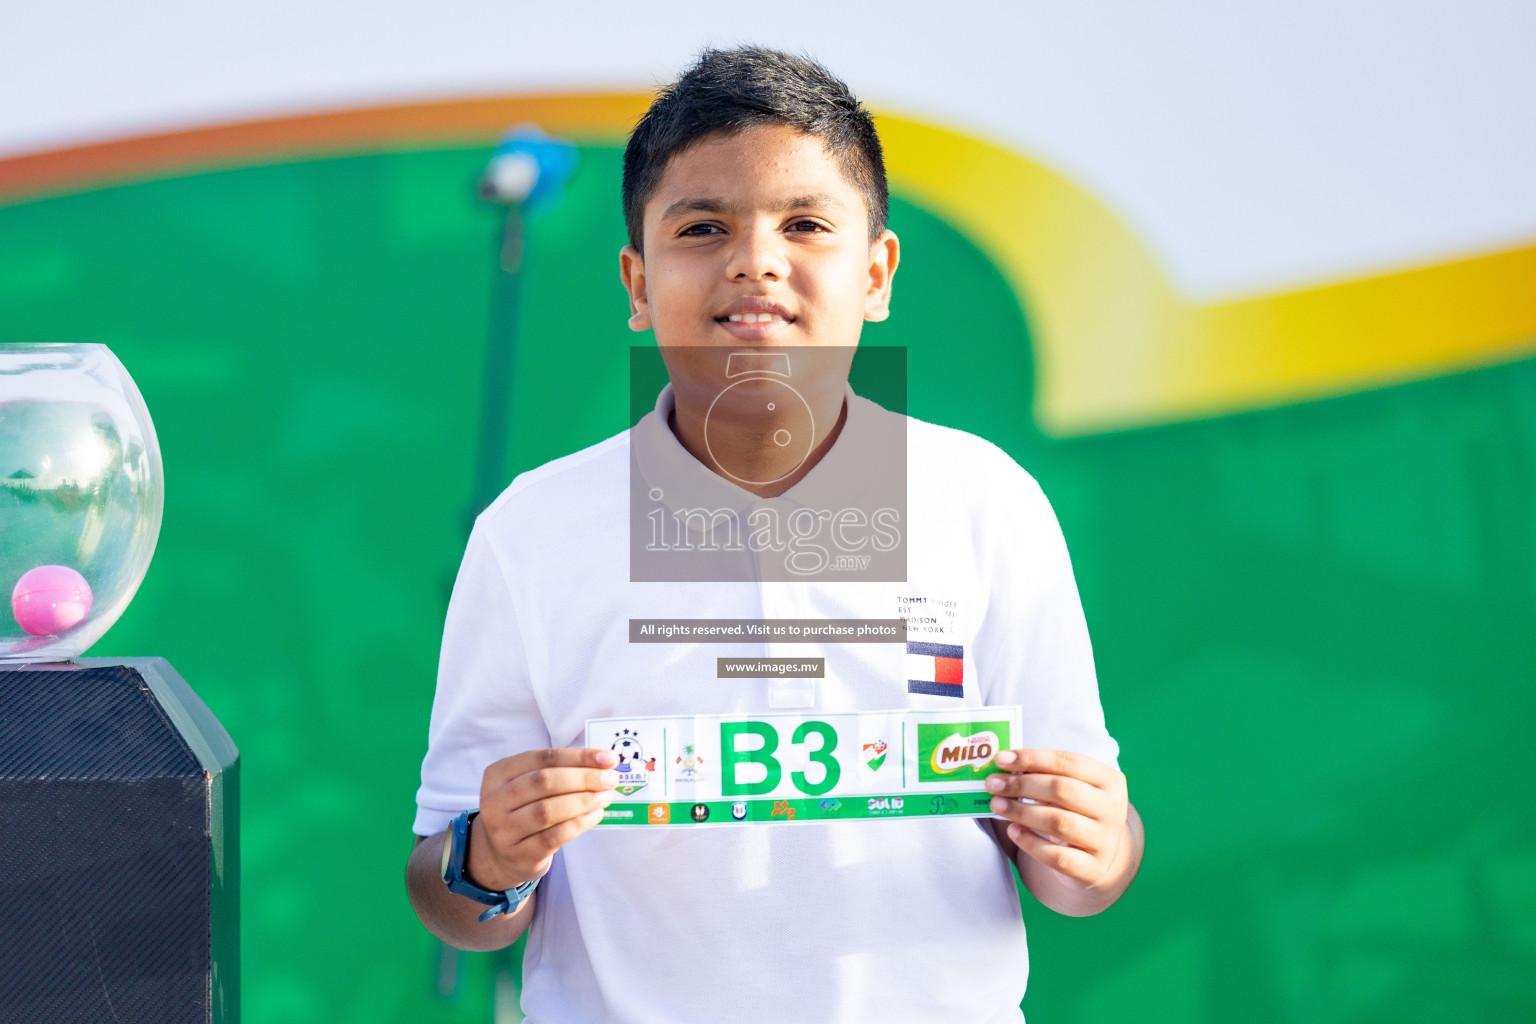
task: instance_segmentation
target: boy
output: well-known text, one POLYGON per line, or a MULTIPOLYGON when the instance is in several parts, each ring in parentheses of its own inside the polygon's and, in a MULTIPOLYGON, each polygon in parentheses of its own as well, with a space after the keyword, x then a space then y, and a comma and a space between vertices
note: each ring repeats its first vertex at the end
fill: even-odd
MULTIPOLYGON (((863 322, 886 319, 900 244, 886 227, 886 178, 873 122, 843 84, 816 64, 771 50, 708 51, 647 111, 626 149, 624 203, 631 244, 620 255, 632 330, 654 330, 671 382, 634 430, 520 476, 476 522, 450 605, 407 882, 414 907, 430 931, 461 949, 501 949, 529 928, 523 1008, 532 1021, 1019 1020, 1028 959, 1011 861, 1035 897, 1063 914, 1094 914, 1116 901, 1140 865, 1142 835, 1102 719, 1085 624, 1060 530, 1038 486, 1000 450, 975 437, 890 414, 847 389, 847 373, 863 322), (897 644, 791 646, 782 653, 825 655, 826 675, 805 706, 836 711, 1022 704, 1025 744, 998 754, 991 819, 937 818, 696 829, 592 829, 614 796, 616 753, 578 747, 588 718, 762 713, 787 704, 771 680, 716 678, 716 657, 772 654, 778 645, 630 643, 629 618, 890 618, 917 605, 946 610, 932 626, 959 666, 941 681, 908 680, 897 644), (644 570, 643 509, 706 501, 748 521, 771 510, 804 542, 830 514, 813 497, 858 494, 893 476, 878 456, 894 425, 905 448, 896 472, 910 503, 895 520, 907 559, 902 575, 831 581, 793 560, 814 550, 754 548, 745 570, 666 579, 644 570), (743 377, 734 366, 793 355, 795 400, 767 373, 743 377), (942 470, 944 487, 904 488, 905 466, 942 470)), ((871 527, 870 517, 843 511, 835 525, 871 527)))

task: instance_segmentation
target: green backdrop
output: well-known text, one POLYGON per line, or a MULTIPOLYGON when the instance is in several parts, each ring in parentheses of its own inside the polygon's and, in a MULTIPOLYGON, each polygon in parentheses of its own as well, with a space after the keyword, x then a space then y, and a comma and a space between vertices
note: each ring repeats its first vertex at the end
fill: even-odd
MULTIPOLYGON (((1176 426, 1068 441, 1046 439, 1032 426, 1029 320, 989 262, 950 227, 897 196, 891 222, 905 243, 892 320, 867 329, 865 343, 909 346, 910 413, 989 437, 1039 478, 1064 524, 1094 640, 1104 701, 1149 837, 1143 873, 1121 904, 1093 920, 1062 919, 1029 902, 1031 1022, 1518 1020, 1536 1018, 1536 778, 1527 756, 1536 632, 1536 362, 1524 362, 1354 396, 1176 426)), ((467 530, 499 215, 470 198, 486 149, 371 154, 232 169, 108 188, 0 207, 0 341, 106 342, 135 375, 157 423, 167 475, 166 516, 155 561, 137 600, 92 654, 164 654, 221 716, 242 750, 244 1009, 252 1022, 488 1021, 493 956, 466 956, 456 996, 437 996, 438 949, 409 911, 402 880, 445 602, 467 530)), ((564 204, 531 220, 506 472, 510 475, 624 429, 630 335, 617 274, 619 151, 589 146, 564 204)))

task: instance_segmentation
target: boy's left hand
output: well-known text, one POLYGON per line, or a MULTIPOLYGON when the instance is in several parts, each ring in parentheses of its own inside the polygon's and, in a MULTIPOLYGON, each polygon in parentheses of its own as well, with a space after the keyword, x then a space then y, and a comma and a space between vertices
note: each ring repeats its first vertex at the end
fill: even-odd
POLYGON ((994 794, 990 809, 1007 820, 1006 834, 1023 852, 1085 889, 1117 885, 1128 868, 1127 859, 1132 855, 1127 786, 1124 774, 1105 764, 1081 754, 1055 750, 1021 749, 1000 751, 995 763, 1004 771, 988 776, 985 789, 994 794))

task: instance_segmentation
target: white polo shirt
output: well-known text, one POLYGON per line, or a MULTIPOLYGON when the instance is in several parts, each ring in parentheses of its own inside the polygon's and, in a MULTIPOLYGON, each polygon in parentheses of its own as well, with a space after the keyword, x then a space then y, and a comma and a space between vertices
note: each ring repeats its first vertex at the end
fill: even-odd
MULTIPOLYGON (((1114 765, 1119 748, 1105 730, 1085 623, 1062 534, 1050 506, 1032 478, 995 445, 963 432, 903 417, 907 439, 907 582, 630 583, 630 431, 520 475, 475 524, 450 602, 414 831, 434 835, 461 810, 477 806, 483 770, 492 761, 527 749, 583 745, 585 721, 601 717, 763 713, 783 704, 782 681, 717 677, 717 657, 824 657, 826 678, 815 680, 814 708, 825 711, 1022 704, 1024 746, 1076 751, 1114 765), (960 684, 912 693, 906 644, 629 643, 630 618, 896 618, 908 618, 908 640, 962 648, 960 684)), ((561 849, 541 885, 524 964, 523 1010, 533 1024, 919 1020, 1018 1022, 1027 976, 1025 932, 1012 869, 975 819, 818 822, 705 829, 597 829, 561 849)), ((803 480, 775 501, 789 509, 836 478, 859 472, 856 438, 896 416, 848 391, 844 432, 803 480)), ((678 443, 666 425, 674 403, 670 384, 635 429, 639 447, 677 472, 711 473, 678 443)), ((744 511, 765 501, 717 476, 719 494, 744 511)))

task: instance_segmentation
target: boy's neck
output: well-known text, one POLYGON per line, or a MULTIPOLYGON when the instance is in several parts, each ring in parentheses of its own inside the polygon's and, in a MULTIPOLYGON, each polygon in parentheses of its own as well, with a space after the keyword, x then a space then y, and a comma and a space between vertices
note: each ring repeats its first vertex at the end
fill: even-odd
POLYGON ((805 396, 818 430, 809 454, 803 456, 804 448, 793 444, 782 446, 764 442, 785 422, 756 416, 745 422, 720 415, 719 407, 711 414, 709 406, 689 402, 674 389, 674 407, 668 419, 668 427, 687 451, 714 473, 744 489, 765 498, 781 495, 805 477, 821 460, 837 440, 849 413, 843 392, 823 395, 809 394, 805 396), (705 444, 705 415, 710 415, 709 444, 705 444), (732 471, 727 474, 711 451, 727 462, 732 471), (770 481, 762 484, 743 481, 770 481), (824 430, 819 424, 832 424, 824 430))

